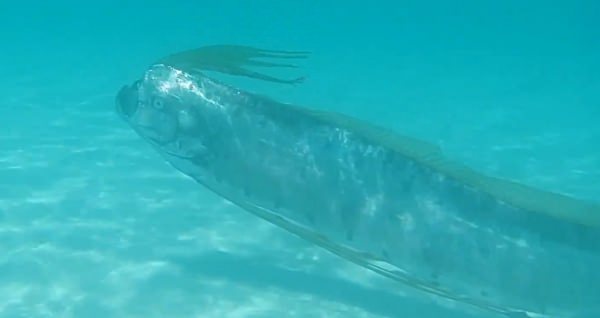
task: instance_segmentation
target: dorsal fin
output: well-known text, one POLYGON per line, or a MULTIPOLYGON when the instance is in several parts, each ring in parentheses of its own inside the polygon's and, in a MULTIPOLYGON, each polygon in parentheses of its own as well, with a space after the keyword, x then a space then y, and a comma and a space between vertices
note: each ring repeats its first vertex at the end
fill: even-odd
POLYGON ((175 53, 162 58, 155 63, 168 65, 187 72, 202 71, 214 71, 232 75, 243 76, 273 82, 287 84, 296 84, 303 81, 305 77, 300 77, 292 79, 283 79, 248 69, 248 67, 289 68, 297 68, 295 64, 272 62, 268 59, 281 59, 285 60, 300 59, 308 58, 309 52, 297 51, 265 50, 248 46, 232 45, 212 45, 175 53), (262 58, 266 60, 257 60, 262 58))
POLYGON ((541 190, 519 183, 482 174, 466 166, 450 160, 444 156, 440 148, 427 142, 398 134, 390 130, 370 124, 349 116, 331 112, 310 109, 288 105, 299 111, 357 134, 370 141, 383 146, 407 157, 446 176, 475 189, 486 193, 510 205, 535 213, 545 214, 556 218, 591 227, 600 228, 600 204, 574 198, 561 194, 541 190))

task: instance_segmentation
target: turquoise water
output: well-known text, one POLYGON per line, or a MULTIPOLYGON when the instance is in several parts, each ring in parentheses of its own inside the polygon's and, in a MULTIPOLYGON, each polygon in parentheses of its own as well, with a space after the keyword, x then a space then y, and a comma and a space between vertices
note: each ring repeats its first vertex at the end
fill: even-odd
POLYGON ((376 5, 359 1, 333 2, 310 1, 292 2, 259 0, 251 2, 144 1, 85 3, 72 1, 54 2, 0 3, 0 34, 3 41, 0 113, 0 317, 482 317, 456 310, 445 302, 425 298, 337 258, 230 205, 173 170, 114 114, 114 97, 120 86, 139 77, 151 62, 168 53, 209 44, 231 43, 278 49, 309 50, 312 54, 293 75, 307 75, 305 84, 285 86, 227 78, 233 83, 288 102, 344 112, 440 145, 449 155, 482 171, 543 188, 597 201, 600 196, 600 41, 600 4, 587 0, 552 6, 543 1, 465 2, 460 6, 443 2, 381 2, 376 5))

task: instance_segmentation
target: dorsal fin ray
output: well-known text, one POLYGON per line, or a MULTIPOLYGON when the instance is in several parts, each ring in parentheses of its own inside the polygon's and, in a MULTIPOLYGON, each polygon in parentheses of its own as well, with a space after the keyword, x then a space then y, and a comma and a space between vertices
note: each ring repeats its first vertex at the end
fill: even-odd
POLYGON ((234 45, 212 45, 171 54, 160 59, 157 63, 168 65, 187 72, 202 71, 214 71, 227 74, 252 78, 272 82, 287 84, 296 84, 303 81, 305 77, 301 77, 290 79, 284 79, 272 76, 256 71, 251 70, 247 67, 290 68, 296 68, 296 64, 273 62, 269 60, 278 59, 288 60, 308 58, 309 52, 301 51, 269 50, 256 48, 248 46, 234 45), (263 61, 257 59, 264 59, 263 61))

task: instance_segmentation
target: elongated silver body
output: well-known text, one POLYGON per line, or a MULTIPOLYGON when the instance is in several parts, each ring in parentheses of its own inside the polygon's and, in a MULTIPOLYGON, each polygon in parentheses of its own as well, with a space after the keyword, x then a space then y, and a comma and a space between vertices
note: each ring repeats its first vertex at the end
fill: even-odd
MULTIPOLYGON (((410 154, 391 147, 389 140, 397 137, 382 133, 380 137, 374 137, 374 128, 365 129, 360 122, 284 104, 232 88, 199 74, 190 74, 162 65, 154 65, 137 84, 122 89, 117 99, 117 109, 124 119, 177 169, 218 194, 247 210, 356 263, 421 290, 511 317, 600 317, 600 228, 537 211, 531 211, 493 195, 444 172, 439 163, 427 165, 410 154)), ((426 147, 403 137, 398 137, 399 142, 423 152, 426 147)))

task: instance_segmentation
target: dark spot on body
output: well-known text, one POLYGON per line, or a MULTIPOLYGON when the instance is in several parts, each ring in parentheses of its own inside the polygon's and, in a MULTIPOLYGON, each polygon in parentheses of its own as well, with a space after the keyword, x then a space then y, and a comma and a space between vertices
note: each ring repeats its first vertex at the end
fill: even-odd
POLYGON ((266 128, 268 123, 267 124, 267 120, 263 117, 259 117, 257 120, 257 126, 260 128, 266 128))
POLYGON ((223 179, 220 174, 215 174, 214 177, 216 182, 218 183, 222 183, 223 181, 223 179))
POLYGON ((389 260, 390 259, 388 251, 386 249, 382 249, 381 253, 383 257, 387 260, 389 260))
POLYGON ((309 212, 305 214, 308 222, 312 225, 315 226, 316 224, 315 216, 311 213, 309 212))
POLYGON ((478 246, 478 250, 481 256, 487 258, 488 258, 490 254, 490 250, 488 246, 482 243, 479 243, 478 246))
POLYGON ((354 236, 354 232, 351 230, 347 231, 346 232, 346 240, 351 241, 353 241, 354 236))
POLYGON ((308 171, 308 167, 304 167, 304 168, 299 169, 298 176, 301 182, 307 179, 308 171))
POLYGON ((273 202, 273 207, 276 209, 281 209, 282 207, 282 196, 280 195, 276 195, 275 200, 273 202))

